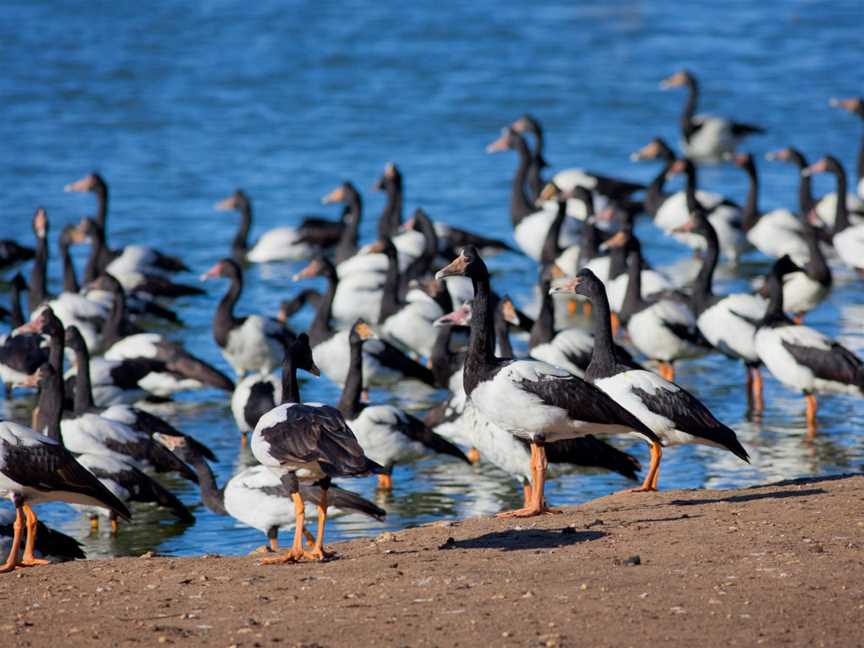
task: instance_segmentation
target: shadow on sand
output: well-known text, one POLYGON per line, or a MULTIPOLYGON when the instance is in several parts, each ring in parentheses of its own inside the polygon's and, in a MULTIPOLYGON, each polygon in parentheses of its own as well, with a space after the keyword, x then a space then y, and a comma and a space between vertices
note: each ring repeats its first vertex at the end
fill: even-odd
POLYGON ((532 529, 530 530, 512 530, 489 533, 478 537, 456 541, 447 545, 447 548, 478 549, 498 549, 506 551, 518 550, 549 549, 600 539, 607 534, 597 531, 576 531, 572 529, 532 529))
POLYGON ((696 505, 718 503, 737 503, 761 500, 766 499, 780 499, 804 497, 824 494, 828 491, 818 488, 795 491, 774 491, 758 493, 733 495, 724 497, 686 500, 672 500, 669 505, 687 506, 696 505))

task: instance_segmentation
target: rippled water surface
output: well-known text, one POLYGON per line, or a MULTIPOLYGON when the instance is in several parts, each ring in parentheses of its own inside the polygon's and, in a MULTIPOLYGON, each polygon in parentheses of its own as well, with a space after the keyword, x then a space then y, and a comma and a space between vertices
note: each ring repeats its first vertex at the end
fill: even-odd
MULTIPOLYGON (((237 218, 211 209, 214 202, 242 186, 256 201, 253 235, 311 212, 323 213, 318 199, 346 178, 365 192, 364 241, 370 241, 384 199, 368 190, 388 159, 398 162, 405 176, 407 209, 422 205, 433 217, 509 238, 508 194, 514 155, 486 156, 484 146, 508 123, 527 110, 539 115, 547 131, 551 167, 579 166, 647 181, 657 168, 629 163, 627 155, 657 134, 675 142, 682 94, 658 90, 658 80, 685 65, 702 77, 704 110, 762 124, 769 133, 750 142, 755 153, 793 144, 813 157, 832 151, 851 169, 861 133, 861 122, 826 105, 829 97, 864 93, 860 28, 864 12, 860 2, 769 2, 708 4, 571 2, 516 5, 490 2, 373 6, 368 3, 313 4, 205 2, 199 7, 161 1, 137 8, 124 3, 4 2, 0 33, 0 136, 5 154, 0 165, 0 235, 29 241, 31 213, 38 204, 48 208, 54 232, 94 210, 93 196, 62 193, 63 185, 97 168, 111 183, 110 236, 113 243, 145 242, 176 252, 199 274, 227 253, 237 218)), ((802 444, 804 400, 768 378, 766 415, 759 425, 745 419, 741 366, 716 356, 680 366, 679 382, 696 392, 741 438, 754 457, 750 467, 717 450, 689 447, 672 449, 665 457, 661 484, 667 487, 738 486, 777 479, 860 469, 863 453, 861 402, 844 396, 822 399, 820 437, 811 445, 802 444)), ((474 468, 433 458, 397 470, 385 524, 352 518, 333 521, 331 539, 355 537, 443 518, 491 513, 520 500, 515 482, 489 465, 474 468)), ((193 485, 176 480, 169 483, 198 516, 194 526, 182 527, 160 512, 142 510, 116 540, 103 533, 89 537, 86 522, 61 505, 42 506, 44 519, 85 540, 90 556, 141 552, 151 548, 172 554, 245 553, 263 541, 261 534, 203 510, 193 485)), ((203 392, 184 396, 165 414, 175 425, 207 442, 222 459, 215 468, 222 483, 250 457, 239 455, 239 439, 223 393, 203 392)), ((836 289, 808 322, 862 353, 862 285, 838 267, 836 289)), ((228 370, 210 335, 210 319, 223 287, 214 284, 207 297, 177 301, 187 326, 166 332, 194 352, 228 370)), ((273 265, 250 268, 241 310, 275 313, 279 300, 298 291, 289 278, 297 267, 273 265)), ((627 486, 621 477, 597 474, 563 476, 549 486, 555 503, 578 503, 627 486)), ((532 301, 533 261, 508 254, 494 259, 495 284, 522 304, 532 301)), ((762 209, 797 206, 795 173, 787 166, 761 163, 762 209)), ((686 259, 690 254, 643 221, 638 227, 648 258, 661 268, 686 259)), ((746 183, 740 170, 717 166, 701 174, 703 185, 743 201, 746 183)), ((723 288, 741 288, 770 263, 752 252, 735 272, 724 272, 723 288)), ((305 398, 334 402, 339 391, 324 379, 305 384, 305 398)), ((7 416, 28 420, 30 401, 4 404, 7 416)), ((373 482, 359 479, 350 486, 374 498, 373 482)), ((60 290, 57 258, 51 264, 51 288, 60 290)), ((818 178, 817 191, 834 190, 828 179, 818 178)), ((304 312, 293 323, 301 329, 311 317, 304 312)), ((635 445, 631 451, 647 461, 646 447, 635 445)))

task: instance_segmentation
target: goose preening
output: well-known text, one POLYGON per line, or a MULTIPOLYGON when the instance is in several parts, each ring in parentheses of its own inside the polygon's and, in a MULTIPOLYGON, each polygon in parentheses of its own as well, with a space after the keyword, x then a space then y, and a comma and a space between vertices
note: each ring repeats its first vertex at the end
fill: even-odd
POLYGON ((231 245, 232 257, 237 262, 248 261, 252 263, 262 263, 291 260, 305 259, 323 249, 332 247, 338 242, 345 228, 345 223, 317 217, 306 217, 297 228, 285 226, 275 228, 264 232, 250 249, 248 242, 248 237, 253 215, 252 202, 248 195, 241 189, 237 189, 233 194, 215 204, 215 209, 219 211, 237 211, 240 215, 240 223, 231 245))
POLYGON ((682 227, 688 231, 695 231, 704 237, 707 246, 700 270, 692 286, 691 307, 696 317, 697 326, 705 339, 716 349, 730 358, 742 360, 747 369, 746 384, 749 409, 755 413, 762 412, 762 376, 759 368, 760 360, 753 341, 757 324, 765 314, 767 303, 763 298, 747 293, 736 293, 725 295, 713 295, 713 278, 720 252, 717 233, 701 207, 695 202, 690 222, 682 227))
POLYGON ((734 164, 745 171, 749 180, 749 190, 742 212, 742 227, 750 244, 767 256, 775 258, 788 254, 794 258, 805 258, 808 254, 808 246, 803 236, 801 220, 789 210, 781 208, 764 213, 760 211, 758 202, 759 186, 758 174, 753 156, 748 153, 734 155, 731 159, 734 164))
POLYGON ((591 300, 594 306, 594 347, 591 363, 585 373, 586 378, 644 423, 658 437, 651 442, 651 466, 639 491, 656 491, 663 446, 689 443, 698 443, 726 449, 748 463, 750 458, 737 439, 735 432, 717 420, 704 404, 678 385, 654 373, 620 362, 613 347, 609 305, 602 283, 590 270, 584 269, 565 285, 552 289, 559 292, 577 292, 591 300))
POLYGON ((258 421, 251 440, 251 449, 256 459, 278 476, 291 495, 295 508, 295 534, 292 548, 280 556, 265 560, 267 564, 290 562, 302 559, 324 560, 327 556, 323 546, 328 504, 328 491, 332 477, 363 476, 380 472, 384 469, 366 456, 339 410, 323 404, 302 403, 296 373, 299 368, 319 376, 307 334, 300 334, 286 351, 282 370, 283 374, 282 403, 266 414, 258 421), (302 546, 305 516, 305 506, 299 491, 300 480, 318 484, 322 490, 318 507, 318 531, 312 551, 306 552, 302 546))
MULTIPOLYGON (((161 441, 197 472, 202 502, 207 509, 218 515, 228 515, 242 523, 266 534, 269 544, 262 549, 272 552, 279 551, 278 534, 280 528, 296 523, 292 499, 292 493, 279 476, 266 466, 259 465, 250 467, 233 476, 221 489, 218 485, 214 473, 204 457, 184 440, 173 437, 159 437, 161 441)), ((360 512, 378 521, 385 519, 386 511, 357 494, 331 484, 327 490, 328 518, 360 512)), ((316 484, 298 483, 300 499, 318 506, 322 503, 323 488, 316 484)))
MULTIPOLYGON (((47 559, 35 557, 38 529, 38 519, 31 506, 42 502, 55 501, 104 507, 127 519, 132 518, 128 508, 103 485, 97 478, 78 462, 60 441, 37 430, 50 431, 45 412, 38 410, 34 426, 36 430, 8 421, 0 421, 0 495, 10 498, 16 510, 13 538, 9 555, 0 568, 0 572, 9 572, 19 565, 26 566, 47 564, 47 559), (19 552, 22 533, 26 526, 26 538, 23 555, 19 561, 19 552)), ((59 431, 54 420, 54 434, 59 431)))
POLYGON ((11 239, 0 239, 0 271, 4 271, 18 264, 31 260, 35 255, 35 249, 22 245, 11 239))
POLYGON ((699 97, 699 87, 695 76, 687 70, 680 70, 660 83, 663 90, 685 86, 688 91, 688 97, 679 120, 682 138, 682 144, 685 154, 689 157, 697 160, 715 162, 722 161, 727 154, 734 153, 737 146, 746 136, 765 133, 762 127, 705 114, 695 114, 699 97))
POLYGON ((796 324, 784 314, 782 278, 787 271, 787 257, 783 257, 774 265, 767 281, 767 289, 769 296, 769 306, 756 331, 754 345, 760 359, 775 378, 787 387, 803 393, 806 400, 806 419, 809 437, 816 433, 817 393, 845 393, 860 396, 864 395, 864 362, 849 350, 815 329, 796 324))
POLYGON ((475 293, 473 304, 468 353, 466 357, 463 382, 468 399, 487 418, 513 435, 530 441, 532 460, 531 500, 528 506, 502 515, 507 516, 526 517, 551 512, 544 499, 546 470, 545 443, 592 434, 599 435, 639 432, 651 442, 658 441, 656 435, 630 413, 600 390, 564 370, 542 362, 498 358, 494 355, 492 337, 494 333, 489 271, 475 248, 468 246, 462 250, 460 256, 436 274, 436 279, 452 275, 468 276, 472 281, 475 293))
MULTIPOLYGON (((831 241, 839 257, 847 266, 856 271, 859 275, 864 276, 864 223, 855 225, 850 222, 848 207, 846 201, 839 200, 835 202, 835 214, 831 236, 831 241)), ((830 173, 835 176, 838 195, 845 195, 847 183, 845 170, 840 162, 834 156, 827 156, 802 170, 802 174, 808 176, 823 173, 830 173)), ((812 213, 807 217, 813 217, 812 213)))
POLYGON ((88 276, 88 281, 111 266, 113 266, 112 273, 119 274, 121 270, 130 273, 157 274, 167 272, 190 271, 185 263, 178 257, 165 254, 153 248, 140 245, 130 245, 118 250, 111 250, 107 244, 107 233, 106 229, 108 202, 108 186, 100 174, 94 172, 77 181, 66 185, 63 191, 70 192, 87 192, 95 194, 97 201, 97 215, 95 221, 101 230, 103 247, 98 250, 98 258, 92 272, 92 276, 88 276))
MULTIPOLYGON (((37 532, 33 554, 37 557, 46 559, 50 562, 60 562, 87 558, 80 542, 65 534, 50 528, 41 521, 37 521, 37 532)), ((16 518, 16 513, 14 509, 0 509, 0 555, 10 555, 13 539, 15 535, 14 523, 16 518)), ((20 533, 19 535, 19 551, 20 549, 20 533)))
MULTIPOLYGON (((307 278, 322 276, 327 280, 327 291, 318 304, 317 311, 308 331, 316 363, 324 374, 337 384, 344 385, 347 379, 350 353, 349 328, 337 331, 332 328, 331 319, 339 279, 332 263, 324 257, 318 257, 294 277, 295 281, 307 278)), ((393 345, 385 341, 377 339, 369 342, 364 349, 364 377, 368 384, 389 385, 408 380, 435 387, 435 378, 430 370, 414 361, 393 345)), ((372 319, 376 319, 379 313, 374 312, 372 319)))
MULTIPOLYGON (((550 182, 560 190, 571 191, 577 187, 581 187, 615 201, 620 201, 645 188, 642 184, 599 174, 582 169, 572 168, 556 172, 550 182)), ((544 140, 543 130, 538 120, 527 113, 515 121, 510 127, 518 133, 530 133, 536 138, 526 179, 526 183, 534 200, 541 198, 542 191, 546 184, 541 177, 542 170, 549 165, 543 156, 544 140)))
POLYGON ((379 474, 379 488, 392 491, 392 473, 394 466, 421 458, 431 452, 452 456, 465 462, 471 463, 460 449, 428 428, 421 420, 392 405, 372 405, 360 402, 363 385, 363 365, 362 348, 365 342, 374 338, 373 330, 363 320, 359 320, 351 327, 349 336, 350 350, 350 361, 347 379, 337 406, 367 457, 384 467, 384 472, 379 474))
MULTIPOLYGON (((539 260, 547 232, 555 217, 555 213, 535 206, 525 193, 525 186, 528 170, 531 164, 531 153, 524 138, 512 128, 507 128, 502 131, 501 136, 485 148, 489 154, 509 150, 516 150, 519 156, 519 164, 512 182, 510 206, 511 219, 514 230, 514 237, 520 249, 528 256, 535 260, 539 260)), ((565 248, 578 242, 579 224, 575 219, 566 219, 559 240, 560 244, 565 248)))
POLYGON ((237 384, 231 399, 231 410, 237 426, 241 433, 241 447, 246 448, 248 435, 252 432, 261 417, 282 402, 282 380, 273 373, 255 373, 247 376, 237 384))
POLYGON ((270 371, 279 366, 286 347, 294 338, 293 333, 281 322, 276 319, 259 315, 235 316, 234 308, 241 295, 243 287, 243 273, 238 263, 232 259, 226 258, 218 262, 201 277, 202 281, 217 278, 227 278, 230 282, 229 289, 220 302, 214 315, 212 328, 214 340, 222 350, 223 355, 239 377, 248 372, 270 371))

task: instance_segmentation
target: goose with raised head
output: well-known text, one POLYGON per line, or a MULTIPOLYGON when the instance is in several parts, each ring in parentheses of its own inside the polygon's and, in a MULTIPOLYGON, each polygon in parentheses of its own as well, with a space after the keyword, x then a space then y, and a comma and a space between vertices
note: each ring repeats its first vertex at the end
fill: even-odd
MULTIPOLYGON (((531 153, 524 138, 512 128, 507 128, 502 131, 501 136, 487 147, 488 154, 509 150, 516 150, 519 156, 519 162, 511 187, 510 213, 516 241, 520 249, 533 260, 539 260, 547 232, 555 217, 555 213, 535 206, 525 194, 525 184, 531 161, 531 153)), ((574 219, 567 219, 564 223, 559 241, 563 248, 578 243, 579 223, 574 219)))
POLYGON ((758 414, 763 410, 763 391, 760 361, 753 342, 757 324, 765 314, 767 303, 763 298, 749 293, 735 293, 724 295, 713 295, 713 278, 720 254, 720 248, 716 231, 699 204, 694 202, 691 220, 681 228, 697 233, 705 239, 707 246, 700 270, 693 284, 691 296, 691 307, 696 317, 697 326, 705 339, 717 350, 730 358, 743 361, 746 368, 746 393, 749 410, 758 414))
POLYGON ((299 368, 319 376, 307 334, 300 334, 286 351, 282 372, 282 403, 260 418, 252 435, 251 448, 256 459, 278 476, 290 494, 295 506, 295 534, 292 548, 280 556, 265 560, 269 564, 291 562, 303 559, 324 560, 328 555, 323 546, 328 506, 328 491, 333 477, 355 477, 379 473, 384 469, 366 456, 339 410, 326 405, 302 402, 296 374, 299 368), (312 482, 320 486, 322 491, 318 507, 318 531, 312 551, 306 552, 302 546, 305 517, 305 506, 299 491, 299 481, 312 482))
POLYGON ((470 464, 469 459, 456 446, 432 431, 419 419, 392 405, 372 405, 360 402, 363 385, 363 365, 362 348, 365 341, 375 338, 372 329, 363 320, 359 320, 351 327, 349 336, 350 350, 350 361, 347 379, 337 406, 367 457, 384 467, 384 472, 379 474, 379 489, 393 490, 392 473, 394 466, 421 458, 432 452, 452 456, 470 464))
POLYGON ((686 87, 689 93, 679 121, 684 152, 690 158, 702 161, 717 162, 723 160, 727 154, 732 154, 743 139, 751 135, 764 133, 764 129, 760 126, 734 121, 726 118, 703 114, 695 114, 699 96, 699 85, 694 75, 687 70, 681 70, 661 82, 661 88, 665 90, 678 87, 686 87))
POLYGON ((784 314, 782 278, 787 270, 788 256, 775 262, 767 282, 769 305, 767 311, 757 327, 754 344, 760 359, 776 379, 789 388, 803 393, 806 400, 806 420, 808 427, 808 436, 814 436, 816 429, 817 393, 844 393, 859 396, 864 395, 864 362, 848 349, 815 329, 796 324, 784 314))
MULTIPOLYGON (((839 200, 835 202, 835 215, 831 237, 831 241, 839 257, 847 266, 856 271, 859 275, 864 276, 864 223, 855 225, 850 221, 848 207, 845 201, 839 200)), ((830 173, 835 176, 838 195, 845 195, 846 191, 847 181, 845 170, 837 158, 830 156, 826 156, 815 163, 803 169, 801 173, 808 176, 823 173, 830 173)), ((807 215, 814 218, 814 211, 807 215)))
POLYGON ((749 455, 738 440, 734 431, 717 420, 704 404, 678 385, 652 372, 620 362, 613 347, 609 305, 602 283, 590 270, 583 269, 568 283, 552 290, 567 292, 578 292, 593 302, 595 314, 594 325, 595 343, 591 363, 585 373, 586 378, 638 419, 657 436, 651 443, 651 464, 643 484, 637 491, 644 492, 657 490, 663 446, 696 443, 723 448, 749 463, 749 455))
MULTIPOLYGON (((221 489, 217 483, 216 478, 205 457, 182 439, 167 437, 158 439, 195 470, 198 476, 202 503, 209 510, 217 515, 230 516, 245 525, 256 529, 267 535, 268 544, 253 553, 279 552, 278 533, 280 528, 296 523, 291 492, 280 477, 266 466, 258 465, 247 468, 235 475, 221 489)), ((386 511, 351 491, 331 485, 327 490, 328 517, 360 513, 379 521, 385 519, 386 511)), ((318 485, 300 482, 298 488, 301 500, 318 506, 322 501, 323 489, 318 485)))
POLYGON ((281 322, 276 319, 256 314, 238 317, 234 313, 234 309, 242 293, 243 285, 243 272, 237 262, 229 258, 225 258, 215 264, 201 277, 202 281, 218 278, 226 278, 230 281, 229 289, 220 302, 214 315, 212 328, 214 340, 237 375, 241 377, 248 372, 270 371, 279 366, 285 349, 294 338, 294 334, 281 322))
MULTIPOLYGON (((118 273, 122 271, 127 273, 158 274, 169 272, 188 272, 190 268, 178 257, 165 254, 153 248, 141 245, 129 245, 117 250, 111 250, 106 243, 100 251, 98 266, 92 273, 94 277, 113 265, 111 272, 118 273)), ((101 174, 94 172, 77 181, 66 185, 63 191, 93 193, 97 200, 97 212, 96 221, 101 229, 103 237, 103 242, 107 241, 108 186, 101 174)), ((88 281, 92 278, 88 275, 88 281)))
MULTIPOLYGON (((327 377, 338 385, 344 385, 347 378, 350 354, 349 329, 334 330, 331 321, 335 297, 340 280, 332 263, 324 257, 318 257, 294 277, 295 281, 318 276, 324 277, 327 282, 327 291, 320 301, 314 318, 309 328, 309 334, 316 363, 327 377)), ((391 385, 405 381, 419 382, 431 386, 435 386, 435 378, 430 370, 414 361, 393 345, 383 340, 371 340, 364 349, 364 377, 368 384, 391 385)), ((378 316, 376 311, 373 318, 378 316)))
POLYGON ((801 222, 797 216, 788 209, 780 208, 764 213, 760 212, 758 203, 759 185, 758 174, 753 156, 749 153, 732 155, 732 162, 747 173, 749 181, 748 194, 742 212, 742 227, 750 244, 767 256, 775 258, 788 254, 794 258, 806 258, 809 250, 803 235, 801 222))
POLYGON ((468 399, 488 419, 514 436, 528 440, 531 445, 532 467, 531 501, 528 506, 503 515, 507 516, 528 517, 550 512, 544 497, 546 470, 545 444, 564 439, 593 435, 641 433, 652 442, 658 438, 637 419, 600 390, 564 370, 542 362, 499 358, 495 356, 492 338, 494 334, 490 279, 486 266, 475 248, 468 246, 462 250, 459 257, 437 273, 437 279, 452 275, 468 276, 472 281, 475 293, 473 304, 469 350, 466 357, 463 382, 468 399))

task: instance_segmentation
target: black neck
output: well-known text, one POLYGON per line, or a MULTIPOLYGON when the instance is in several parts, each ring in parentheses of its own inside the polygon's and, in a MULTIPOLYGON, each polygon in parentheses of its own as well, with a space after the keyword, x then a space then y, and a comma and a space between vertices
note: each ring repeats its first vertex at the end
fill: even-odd
POLYGON ((553 298, 549 293, 551 282, 547 280, 543 280, 540 284, 541 296, 541 302, 539 314, 531 329, 529 339, 529 349, 533 349, 536 346, 549 342, 553 339, 555 334, 554 327, 554 303, 553 298))
POLYGON ((535 199, 539 197, 544 185, 542 177, 542 170, 545 164, 543 156, 544 140, 542 129, 538 124, 533 130, 536 140, 536 144, 532 155, 527 177, 527 184, 531 198, 535 199))
POLYGON ((214 315, 214 336, 218 344, 223 347, 227 345, 228 341, 228 335, 238 322, 233 313, 236 304, 242 292, 243 282, 241 275, 235 275, 231 277, 231 282, 228 290, 221 300, 214 315))
POLYGON ((509 334, 508 323, 504 318, 499 305, 494 310, 494 321, 495 339, 500 357, 507 358, 512 358, 514 355, 512 345, 510 341, 509 334))
POLYGON ((53 332, 49 335, 49 363, 57 374, 62 377, 63 371, 65 344, 65 337, 62 325, 57 327, 58 330, 53 332))
POLYGON ((627 272, 627 246, 619 246, 611 248, 609 255, 610 260, 609 267, 609 279, 613 280, 627 272))
POLYGON ((658 174, 647 187, 644 202, 646 212, 653 217, 656 216, 657 212, 665 199, 664 192, 667 175, 674 163, 674 156, 666 156, 664 159, 664 165, 658 174))
POLYGON ((798 164, 799 172, 799 206, 802 217, 806 217, 813 207, 814 203, 812 192, 812 176, 800 174, 800 171, 808 165, 802 155, 798 164))
POLYGON ((719 244, 716 231, 707 219, 703 213, 698 216, 704 223, 703 233, 706 240, 706 247, 701 268, 694 282, 692 297, 695 313, 701 313, 713 293, 712 289, 713 275, 719 259, 719 244))
POLYGON ((41 385, 34 426, 34 431, 59 441, 61 440, 60 421, 62 416, 63 398, 62 375, 54 373, 41 385))
POLYGON ((490 283, 488 275, 484 272, 479 278, 472 278, 474 293, 468 350, 465 362, 464 377, 463 381, 466 394, 470 394, 479 383, 485 371, 495 364, 493 333, 494 321, 493 306, 490 299, 490 283))
POLYGON ((105 229, 107 220, 108 198, 108 186, 103 182, 97 182, 94 190, 97 200, 97 210, 96 221, 103 230, 105 229))
POLYGON ((113 290, 113 298, 111 310, 103 328, 103 346, 106 350, 114 343, 123 337, 122 330, 126 315, 126 309, 125 294, 123 290, 113 290))
POLYGON ((594 325, 594 345, 590 364, 586 372, 586 376, 590 376, 592 380, 616 374, 617 364, 614 348, 611 327, 609 302, 605 290, 600 285, 592 297, 594 325))
POLYGON ((105 241, 105 232, 102 227, 98 227, 90 236, 91 242, 91 246, 84 272, 84 280, 86 284, 95 280, 101 272, 105 258, 108 253, 105 241))
POLYGON ((363 377, 362 356, 362 348, 363 340, 353 338, 350 342, 350 357, 347 377, 337 407, 346 419, 351 420, 357 417, 362 410, 361 397, 363 377))
POLYGON ((224 489, 218 487, 214 473, 208 463, 201 457, 197 456, 187 462, 193 469, 198 477, 199 484, 202 502, 210 511, 219 515, 229 515, 224 504, 224 489))
POLYGON ((768 278, 767 282, 768 298, 768 304, 765 315, 762 320, 762 324, 792 323, 791 321, 785 314, 783 310, 783 292, 782 281, 772 273, 768 278))
POLYGON ((297 370, 294 364, 294 360, 291 356, 290 350, 285 355, 282 370, 282 404, 302 403, 299 390, 299 383, 297 379, 297 370))
POLYGON ((836 195, 837 197, 835 211, 835 215, 834 234, 841 232, 849 227, 848 210, 846 197, 847 189, 847 182, 845 170, 839 166, 833 169, 836 179, 837 184, 836 195))
POLYGON ((31 313, 42 303, 47 299, 47 273, 48 253, 47 236, 37 236, 37 242, 34 260, 28 284, 28 309, 31 313))
POLYGON ((402 223, 403 205, 403 193, 401 177, 390 177, 386 183, 387 201, 378 222, 378 229, 379 239, 396 235, 402 223))
POLYGON ((450 343, 453 330, 452 326, 437 327, 435 340, 432 347, 429 359, 432 372, 439 387, 446 388, 449 386, 449 381, 453 373, 453 368, 451 364, 451 359, 453 355, 450 351, 450 343))
POLYGON ((63 265, 63 291, 70 293, 78 293, 80 289, 77 279, 75 269, 69 249, 69 244, 62 240, 59 246, 63 265))
POLYGON ((251 201, 247 199, 241 202, 239 209, 240 213, 240 223, 232 242, 232 254, 239 263, 238 254, 241 258, 248 248, 248 234, 251 226, 252 218, 252 208, 251 201))
POLYGON ((534 212, 535 208, 530 202, 525 192, 525 186, 527 174, 531 161, 531 154, 526 142, 521 136, 515 136, 516 148, 519 158, 519 163, 513 179, 511 190, 511 205, 510 207, 512 223, 514 227, 518 225, 524 217, 534 212))
POLYGON ((680 122, 685 139, 689 138, 695 130, 695 126, 693 122, 698 101, 699 90, 697 81, 692 78, 688 78, 687 84, 688 92, 688 97, 681 115, 680 122))
POLYGON ((359 228, 362 214, 362 201, 358 193, 352 191, 343 214, 343 221, 347 218, 348 224, 344 229, 335 250, 335 262, 338 264, 352 256, 356 253, 357 249, 359 228))
POLYGON ((89 353, 84 344, 81 348, 75 349, 76 367, 74 402, 73 406, 75 414, 82 414, 92 410, 95 406, 93 399, 90 371, 90 362, 89 353))
POLYGON ((642 297, 642 263, 641 254, 637 249, 630 253, 630 261, 628 265, 628 282, 621 310, 619 316, 622 322, 626 324, 632 315, 638 312, 644 308, 645 303, 642 297))
POLYGON ((540 260, 541 266, 553 264, 557 258, 561 253, 561 248, 559 244, 559 238, 561 229, 566 215, 567 207, 566 200, 561 200, 558 204, 556 215, 549 227, 542 247, 540 260))
POLYGON ((742 228, 746 233, 755 226, 760 216, 758 204, 758 195, 759 187, 757 171, 754 163, 751 160, 744 169, 749 179, 749 188, 744 209, 742 228))
POLYGON ((14 281, 12 285, 11 291, 10 316, 11 320, 10 322, 13 329, 17 328, 23 325, 25 321, 24 313, 22 308, 21 299, 21 294, 22 290, 17 281, 14 281))
POLYGON ((419 225, 420 230, 424 237, 424 249, 420 256, 410 262, 403 273, 401 273, 399 281, 398 299, 403 302, 408 291, 408 285, 411 280, 423 278, 430 273, 438 252, 438 239, 432 221, 424 214, 420 216, 415 216, 415 220, 419 225))
POLYGON ((809 257, 805 267, 807 275, 824 286, 829 286, 832 282, 832 274, 823 252, 816 230, 809 222, 805 214, 802 220, 803 235, 808 247, 809 257))
POLYGON ((338 277, 335 269, 331 265, 326 273, 327 289, 324 295, 319 300, 315 316, 309 328, 309 334, 312 346, 314 346, 331 335, 332 331, 330 324, 333 303, 338 285, 338 277))
POLYGON ((384 282, 382 289, 382 296, 379 313, 378 323, 381 324, 392 315, 399 311, 402 305, 399 301, 398 297, 399 281, 399 266, 398 253, 391 243, 385 253, 388 259, 388 264, 384 282))

